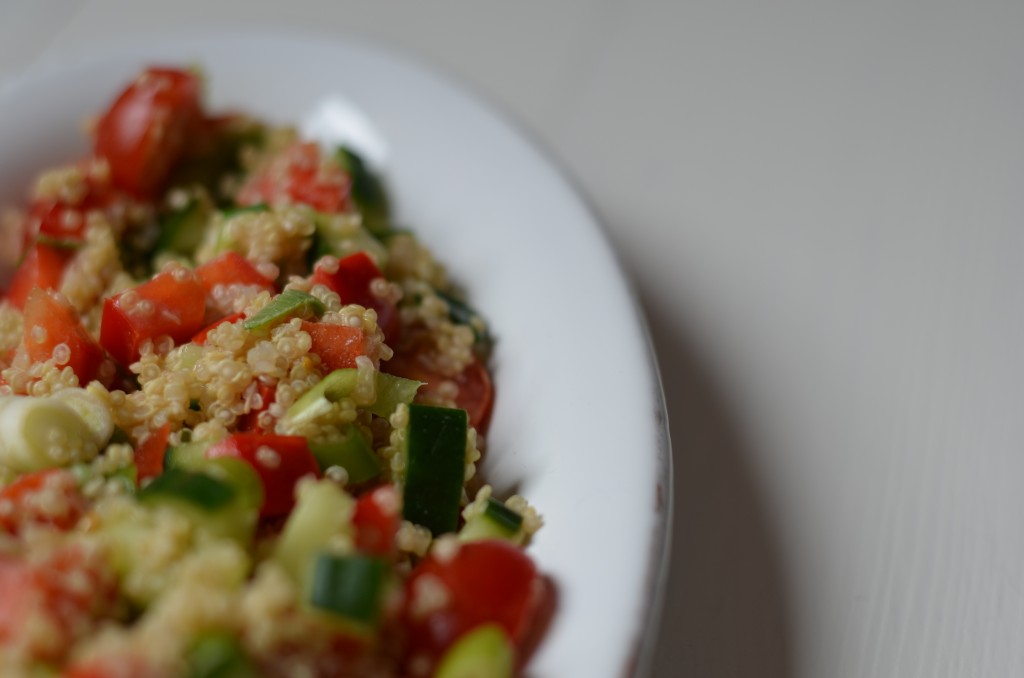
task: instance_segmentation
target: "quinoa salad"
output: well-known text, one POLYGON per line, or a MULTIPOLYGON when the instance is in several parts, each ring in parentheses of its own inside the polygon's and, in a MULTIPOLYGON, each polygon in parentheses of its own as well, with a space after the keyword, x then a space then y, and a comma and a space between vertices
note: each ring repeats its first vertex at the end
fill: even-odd
POLYGON ((81 678, 296 676, 507 678, 519 674, 551 614, 554 590, 524 549, 543 521, 522 496, 499 497, 477 475, 493 399, 488 361, 492 340, 486 325, 425 245, 392 217, 383 181, 353 149, 323 147, 242 113, 210 113, 201 102, 202 77, 194 70, 147 68, 86 125, 91 154, 40 174, 25 206, 2 214, 4 233, 15 235, 21 255, 0 302, 0 675, 81 678))

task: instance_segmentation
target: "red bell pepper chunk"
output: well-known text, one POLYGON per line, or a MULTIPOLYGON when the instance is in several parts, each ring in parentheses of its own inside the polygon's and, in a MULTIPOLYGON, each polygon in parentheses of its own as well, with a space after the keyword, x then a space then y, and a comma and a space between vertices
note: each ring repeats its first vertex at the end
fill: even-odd
POLYGON ((252 285, 259 286, 273 293, 275 289, 274 283, 260 273, 253 264, 236 252, 228 251, 209 262, 196 268, 196 272, 207 295, 211 295, 215 287, 219 285, 252 285))
POLYGON ((49 525, 63 531, 73 527, 86 510, 87 506, 84 498, 79 491, 77 481, 71 473, 63 469, 53 468, 25 474, 0 490, 0 529, 16 535, 23 524, 49 525), (60 494, 61 501, 55 502, 49 496, 41 502, 44 491, 47 495, 60 494))
POLYGON ((61 296, 51 291, 36 288, 30 292, 24 308, 24 334, 23 341, 26 352, 33 362, 40 362, 50 359, 58 345, 66 345, 68 358, 65 365, 70 366, 83 386, 100 377, 106 386, 110 385, 116 372, 114 365, 110 363, 101 347, 82 326, 77 313, 61 296))
POLYGON ((145 197, 156 193, 185 151, 187 140, 201 123, 200 82, 195 74, 185 71, 163 68, 149 68, 138 76, 119 96, 97 123, 95 138, 95 153, 109 161, 113 183, 137 196, 145 197))
POLYGON ((73 253, 71 250, 36 243, 28 252, 13 278, 6 299, 17 308, 22 309, 32 289, 36 288, 49 289, 58 289, 62 281, 64 270, 73 253))
POLYGON ((343 304, 358 304, 367 308, 373 308, 377 313, 379 326, 392 344, 397 341, 400 323, 396 304, 381 299, 372 294, 371 284, 374 279, 384 277, 372 259, 364 252, 357 252, 338 261, 336 271, 328 273, 328 268, 321 262, 317 264, 311 279, 312 284, 322 284, 338 294, 343 304))
POLYGON ((149 434, 138 446, 135 451, 135 460, 137 475, 137 481, 140 485, 143 480, 155 477, 161 474, 164 469, 164 458, 168 443, 170 428, 168 423, 149 434))
POLYGON ((318 146, 312 142, 297 142, 282 150, 259 172, 251 176, 239 190, 236 200, 239 205, 247 206, 263 203, 276 207, 294 204, 306 204, 320 212, 333 213, 347 211, 350 206, 349 197, 351 186, 350 177, 337 161, 323 159, 318 146))
POLYGON ((264 502, 261 508, 261 517, 274 517, 287 514, 293 506, 295 485, 300 479, 308 475, 319 477, 319 467, 304 437, 248 432, 244 432, 231 435, 207 449, 205 454, 206 458, 231 457, 239 458, 249 463, 260 476, 264 491, 264 502))
POLYGON ((395 554, 395 536, 401 524, 401 497, 393 485, 388 484, 379 487, 363 495, 358 499, 353 517, 353 524, 356 529, 356 545, 359 550, 369 554, 386 557, 395 554))
POLYGON ((205 311, 205 292, 194 272, 181 268, 158 274, 149 281, 105 300, 101 322, 100 343, 121 365, 128 366, 139 359, 141 345, 146 341, 169 335, 176 345, 188 341, 203 327, 205 311))
POLYGON ((192 337, 192 343, 199 345, 204 345, 210 332, 220 325, 226 323, 233 323, 245 318, 244 312, 238 312, 225 317, 218 320, 209 325, 192 337))
POLYGON ((415 567, 407 582, 404 617, 410 633, 410 657, 422 655, 436 659, 463 633, 481 624, 496 623, 504 629, 514 644, 520 646, 527 635, 540 603, 537 571, 531 559, 519 549, 509 543, 497 540, 484 540, 459 544, 455 553, 440 557, 434 550, 415 567), (427 574, 446 588, 447 596, 443 605, 424 615, 417 612, 417 582, 427 574))
POLYGON ((356 366, 356 358, 367 353, 366 337, 361 329, 347 326, 325 323, 302 321, 302 330, 310 335, 312 342, 310 351, 318 355, 321 359, 322 364, 330 371, 345 368, 352 368, 356 366))

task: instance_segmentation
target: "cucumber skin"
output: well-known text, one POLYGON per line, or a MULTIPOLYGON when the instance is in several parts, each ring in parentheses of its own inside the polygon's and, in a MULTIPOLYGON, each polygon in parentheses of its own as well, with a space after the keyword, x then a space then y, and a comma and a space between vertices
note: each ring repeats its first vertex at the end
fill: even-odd
POLYGON ((403 518, 427 528, 435 535, 456 531, 457 527, 465 473, 465 449, 468 430, 468 416, 465 410, 413 404, 409 406, 409 423, 405 442, 406 466, 403 495, 403 518))

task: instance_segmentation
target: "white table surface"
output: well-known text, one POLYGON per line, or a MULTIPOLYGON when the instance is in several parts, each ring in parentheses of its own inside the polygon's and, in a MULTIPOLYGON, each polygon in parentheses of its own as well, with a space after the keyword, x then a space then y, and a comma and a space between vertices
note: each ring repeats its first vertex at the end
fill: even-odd
POLYGON ((122 0, 29 3, 0 0, 0 78, 15 73, 48 50, 73 49, 122 34, 204 20, 220 25, 275 23, 377 40, 456 74, 522 122, 577 181, 608 228, 646 309, 662 369, 674 444, 676 503, 671 567, 654 673, 655 677, 1024 676, 1024 302, 1024 2, 932 1, 798 2, 568 0, 560 2, 357 2, 341 1, 135 3, 122 0))

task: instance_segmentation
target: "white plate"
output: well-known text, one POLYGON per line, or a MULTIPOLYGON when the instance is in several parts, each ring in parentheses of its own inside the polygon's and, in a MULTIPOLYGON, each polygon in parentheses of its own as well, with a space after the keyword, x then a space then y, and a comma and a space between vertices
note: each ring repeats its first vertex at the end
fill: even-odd
POLYGON ((96 113, 142 65, 153 63, 200 63, 208 74, 211 108, 237 107, 279 122, 305 121, 323 131, 323 111, 358 112, 345 123, 385 171, 397 203, 400 222, 412 226, 449 267, 452 277, 468 289, 472 303, 490 320, 498 341, 494 357, 497 397, 484 472, 501 493, 515 488, 540 508, 547 522, 529 551, 559 587, 559 605, 549 633, 530 665, 530 676, 597 678, 643 672, 651 639, 671 513, 670 458, 660 386, 639 309, 596 221, 562 175, 502 118, 448 80, 416 64, 364 45, 291 35, 190 33, 186 36, 147 37, 77 57, 56 57, 0 88, 0 202, 20 201, 35 171, 85 152, 80 126, 84 117, 96 113))

